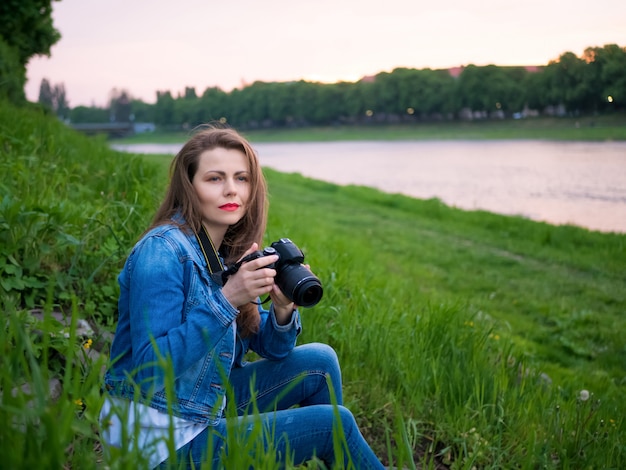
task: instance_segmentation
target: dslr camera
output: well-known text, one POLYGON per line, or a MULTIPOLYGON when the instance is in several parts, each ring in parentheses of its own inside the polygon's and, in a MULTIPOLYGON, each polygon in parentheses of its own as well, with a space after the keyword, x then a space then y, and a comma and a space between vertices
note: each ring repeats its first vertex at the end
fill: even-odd
POLYGON ((299 306, 306 307, 311 307, 317 304, 322 298, 323 290, 321 282, 310 270, 303 266, 304 256, 303 252, 288 238, 282 238, 267 247, 249 254, 243 258, 232 267, 228 268, 226 273, 234 274, 243 263, 265 256, 278 255, 279 259, 274 263, 267 266, 277 271, 275 282, 287 298, 299 306))

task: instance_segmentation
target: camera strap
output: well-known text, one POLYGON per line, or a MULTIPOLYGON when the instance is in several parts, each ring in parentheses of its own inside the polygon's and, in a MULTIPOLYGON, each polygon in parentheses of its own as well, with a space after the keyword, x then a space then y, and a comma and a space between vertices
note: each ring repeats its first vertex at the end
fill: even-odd
POLYGON ((199 233, 196 233, 196 237, 202 251, 213 280, 221 286, 225 285, 224 284, 223 274, 224 268, 215 247, 204 225, 202 225, 199 233))
MULTIPOLYGON (((204 225, 202 225, 200 232, 195 234, 206 261, 213 280, 220 286, 224 286, 229 275, 236 273, 240 266, 241 262, 236 263, 232 266, 230 266, 225 269, 218 255, 214 245, 204 225)), ((251 302, 252 304, 259 305, 271 299, 269 295, 261 302, 251 302)))

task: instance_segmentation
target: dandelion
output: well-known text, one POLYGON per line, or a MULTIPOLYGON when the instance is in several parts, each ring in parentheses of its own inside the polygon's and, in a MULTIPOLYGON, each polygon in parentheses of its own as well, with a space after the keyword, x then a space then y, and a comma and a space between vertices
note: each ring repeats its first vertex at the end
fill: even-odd
POLYGON ((89 339, 83 343, 83 348, 86 349, 90 349, 93 343, 92 339, 89 339))
POLYGON ((589 399, 590 395, 589 391, 584 389, 580 391, 579 395, 579 399, 582 401, 586 401, 589 399))

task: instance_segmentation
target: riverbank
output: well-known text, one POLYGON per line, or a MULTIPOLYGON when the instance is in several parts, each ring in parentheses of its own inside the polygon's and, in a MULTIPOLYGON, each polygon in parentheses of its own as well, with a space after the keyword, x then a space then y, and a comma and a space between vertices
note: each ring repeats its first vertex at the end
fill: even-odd
MULTIPOLYGON (((340 187, 296 175, 287 175, 269 170, 267 174, 271 197, 271 215, 267 242, 285 235, 303 246, 309 261, 326 286, 324 302, 303 314, 303 341, 326 341, 338 349, 343 366, 347 399, 368 436, 382 452, 381 429, 393 429, 398 414, 414 426, 412 440, 424 435, 434 448, 446 448, 459 441, 483 455, 465 458, 480 468, 532 467, 549 459, 530 441, 546 439, 556 430, 589 436, 600 429, 597 413, 606 405, 604 423, 615 423, 614 431, 625 432, 622 397, 626 390, 626 354, 620 332, 626 329, 623 275, 626 270, 626 235, 600 234, 573 227, 562 227, 478 211, 464 211, 448 207, 436 199, 423 201, 356 186, 340 187), (553 411, 572 405, 577 411, 563 425, 553 411), (576 399, 581 390, 588 390, 597 401, 593 407, 576 399)), ((570 448, 569 444, 552 442, 555 447, 570 448)), ((600 467, 609 461, 602 455, 600 467)))
MULTIPOLYGON (((253 142, 294 142, 360 140, 455 140, 510 139, 568 140, 591 141, 626 141, 626 115, 617 115, 571 118, 533 118, 513 120, 425 123, 386 125, 319 127, 284 129, 243 130, 244 134, 253 142)), ((188 132, 158 132, 135 135, 112 141, 122 143, 170 143, 185 142, 188 132)))
MULTIPOLYGON (((434 467, 433 462, 456 468, 623 468, 626 462, 625 354, 622 333, 626 328, 623 274, 626 270, 626 235, 596 233, 574 227, 558 227, 514 217, 451 208, 434 199, 420 200, 355 186, 339 186, 299 176, 267 170, 271 201, 266 243, 288 236, 305 251, 307 261, 325 285, 322 303, 302 311, 303 333, 298 342, 324 341, 336 348, 343 368, 345 404, 353 410, 361 428, 385 463, 398 467, 434 467)), ((117 274, 134 242, 144 230, 162 196, 171 157, 126 155, 114 152, 102 141, 83 138, 54 119, 0 106, 0 165, 7 176, 0 212, 2 306, 8 320, 0 331, 0 460, 9 467, 138 468, 141 461, 137 449, 125 448, 112 456, 93 457, 98 444, 101 375, 116 320, 117 274), (69 328, 50 317, 53 310, 63 312, 73 320, 69 328), (77 319, 86 319, 94 328, 93 333, 77 333, 77 319), (39 321, 31 313, 40 306, 45 320, 39 321)), ((250 454, 268 468, 269 458, 250 454)))

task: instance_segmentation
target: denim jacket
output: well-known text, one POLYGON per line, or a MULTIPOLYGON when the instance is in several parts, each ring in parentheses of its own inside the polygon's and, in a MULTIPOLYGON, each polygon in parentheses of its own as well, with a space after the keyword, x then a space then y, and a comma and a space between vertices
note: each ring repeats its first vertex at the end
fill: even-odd
POLYGON ((232 367, 243 365, 245 353, 250 349, 266 359, 275 360, 284 358, 294 347, 301 328, 299 314, 295 310, 290 324, 277 325, 272 306, 269 311, 259 307, 261 321, 258 333, 243 339, 238 336, 236 321, 238 310, 225 298, 219 285, 212 280, 195 234, 185 232, 175 225, 164 225, 152 229, 133 248, 118 278, 120 288, 118 325, 111 349, 112 364, 105 375, 105 387, 110 395, 136 400, 163 412, 170 411, 167 401, 166 384, 174 382, 171 412, 176 416, 198 423, 215 425, 222 415, 225 402, 225 383, 232 367))

